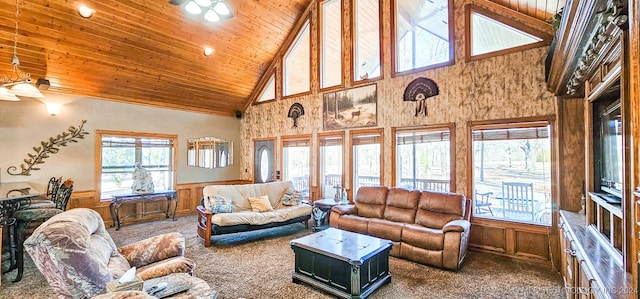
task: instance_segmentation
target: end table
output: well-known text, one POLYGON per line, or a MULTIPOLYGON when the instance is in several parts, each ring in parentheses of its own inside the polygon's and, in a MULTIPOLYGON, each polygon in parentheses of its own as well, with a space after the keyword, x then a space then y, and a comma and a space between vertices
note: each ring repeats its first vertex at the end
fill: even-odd
POLYGON ((330 213, 331 208, 334 206, 344 204, 340 201, 337 201, 333 198, 324 198, 326 199, 321 199, 313 202, 312 216, 314 221, 312 227, 313 231, 317 231, 325 229, 329 227, 330 213))

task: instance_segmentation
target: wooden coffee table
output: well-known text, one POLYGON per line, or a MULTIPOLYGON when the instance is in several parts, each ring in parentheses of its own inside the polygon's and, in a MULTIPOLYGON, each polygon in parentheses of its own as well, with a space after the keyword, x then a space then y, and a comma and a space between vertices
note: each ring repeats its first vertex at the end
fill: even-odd
POLYGON ((386 240, 333 228, 329 228, 319 232, 293 240, 290 243, 295 255, 295 267, 292 279, 294 283, 304 282, 341 298, 366 298, 382 285, 391 282, 391 277, 389 270, 389 254, 393 242, 386 240))

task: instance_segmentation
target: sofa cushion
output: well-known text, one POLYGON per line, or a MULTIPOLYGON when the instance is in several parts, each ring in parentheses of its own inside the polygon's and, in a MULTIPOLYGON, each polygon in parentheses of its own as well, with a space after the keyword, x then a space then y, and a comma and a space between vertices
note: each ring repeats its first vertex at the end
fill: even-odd
POLYGON ((302 195, 300 191, 295 190, 292 188, 287 188, 282 195, 280 199, 280 201, 283 205, 287 206, 291 206, 299 204, 302 200, 302 195))
POLYGON ((368 234, 368 224, 370 219, 368 218, 352 215, 344 215, 339 218, 338 224, 338 228, 357 233, 368 234))
POLYGON ((421 192, 417 190, 410 191, 405 189, 397 188, 390 188, 386 200, 386 206, 384 212, 384 219, 397 222, 410 223, 414 223, 416 211, 420 197, 421 192))
POLYGON ((422 191, 416 215, 415 223, 429 228, 440 229, 447 223, 453 220, 463 219, 465 210, 466 198, 462 195, 454 193, 426 191, 422 191))
POLYGON ((273 223, 282 222, 299 217, 307 216, 311 214, 312 207, 307 204, 299 204, 299 205, 275 209, 267 212, 237 212, 212 215, 211 222, 216 225, 221 226, 244 225, 242 224, 257 225, 263 225, 269 223, 273 223))
POLYGON ((360 187, 357 192, 355 200, 355 206, 357 207, 358 215, 363 217, 372 218, 378 218, 382 219, 384 214, 388 189, 387 187, 379 186, 374 187, 360 187))
POLYGON ((229 197, 232 202, 234 212, 252 211, 251 205, 248 199, 249 197, 253 197, 267 195, 270 201, 271 206, 277 209, 282 206, 279 201, 284 191, 288 188, 293 188, 292 182, 288 181, 280 182, 275 182, 260 184, 223 185, 208 185, 203 188, 203 197, 218 195, 229 197))
POLYGON ((203 207, 214 214, 219 213, 229 213, 233 212, 233 207, 230 198, 223 196, 217 195, 212 196, 208 196, 204 197, 203 207))
POLYGON ((406 224, 401 222, 396 222, 382 219, 372 218, 368 224, 368 234, 376 237, 389 240, 395 242, 400 242, 402 233, 402 227, 406 224))
POLYGON ((253 212, 264 212, 273 211, 273 207, 271 205, 269 201, 269 197, 266 195, 262 195, 264 196, 250 197, 248 199, 249 201, 253 212))
POLYGON ((444 233, 440 230, 424 227, 420 225, 412 224, 408 224, 402 227, 402 241, 409 244, 422 248, 429 250, 442 250, 444 246, 444 233))

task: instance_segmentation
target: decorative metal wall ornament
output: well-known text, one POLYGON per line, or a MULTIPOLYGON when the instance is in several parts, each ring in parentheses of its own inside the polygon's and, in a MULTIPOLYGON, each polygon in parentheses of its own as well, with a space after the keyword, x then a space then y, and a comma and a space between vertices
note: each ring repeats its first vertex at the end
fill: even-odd
POLYGON ((63 132, 55 137, 50 137, 48 141, 41 141, 41 146, 32 147, 36 154, 27 153, 28 158, 24 159, 24 163, 20 164, 21 172, 16 172, 18 167, 14 166, 7 168, 7 173, 15 176, 19 175, 30 176, 30 172, 33 170, 40 170, 40 168, 35 166, 39 164, 44 164, 44 160, 50 157, 50 154, 57 154, 62 146, 67 146, 69 142, 76 143, 78 139, 84 139, 84 135, 90 134, 85 131, 83 127, 87 120, 82 120, 79 127, 70 126, 67 131, 63 132))
POLYGON ((294 128, 297 128, 297 121, 300 116, 304 115, 304 110, 303 106, 299 103, 293 103, 288 112, 288 117, 293 119, 294 122, 293 125, 294 128))
POLYGON ((418 105, 415 112, 415 117, 422 113, 425 117, 428 115, 427 106, 425 100, 430 97, 432 97, 439 94, 439 90, 437 84, 433 80, 423 77, 419 77, 410 82, 404 92, 403 101, 417 101, 418 105))

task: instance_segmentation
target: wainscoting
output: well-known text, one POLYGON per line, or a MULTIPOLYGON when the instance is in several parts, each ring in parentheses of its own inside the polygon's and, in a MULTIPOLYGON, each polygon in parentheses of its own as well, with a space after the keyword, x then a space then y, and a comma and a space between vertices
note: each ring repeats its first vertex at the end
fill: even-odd
MULTIPOLYGON (((175 189, 177 193, 178 203, 176 212, 176 216, 195 214, 195 207, 200 204, 203 188, 208 185, 239 184, 248 184, 252 181, 238 180, 233 180, 229 181, 204 182, 198 183, 177 184, 175 189)), ((109 226, 113 224, 109 208, 110 200, 105 200, 101 201, 95 190, 89 190, 85 191, 77 191, 73 193, 66 209, 79 208, 89 208, 95 210, 100 213, 106 225, 109 226)), ((131 223, 163 218, 164 214, 151 214, 147 215, 141 215, 127 219, 124 223, 125 225, 131 223)), ((136 205, 135 209, 142 209, 142 205, 136 205)))
POLYGON ((494 221, 482 219, 474 219, 472 222, 470 238, 470 248, 475 250, 489 252, 537 262, 552 263, 552 251, 550 244, 550 239, 555 240, 556 236, 551 227, 503 221, 494 221))

